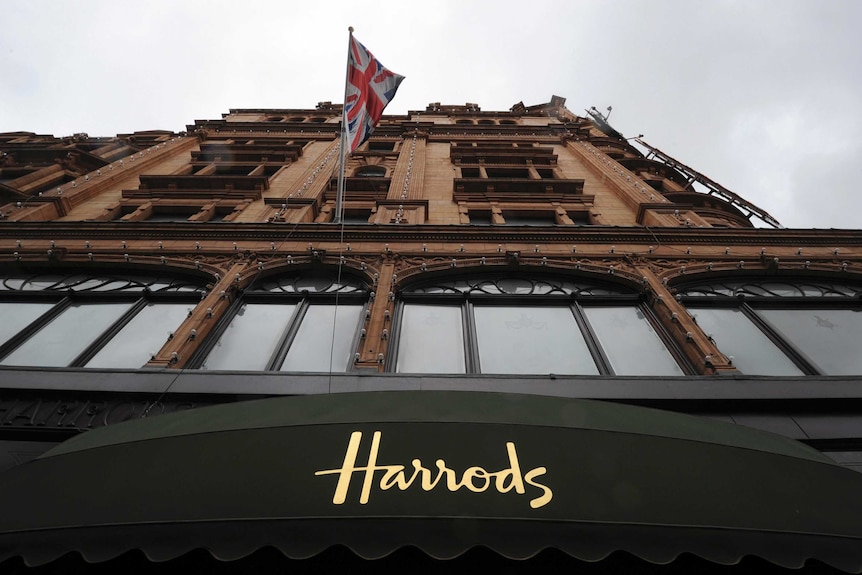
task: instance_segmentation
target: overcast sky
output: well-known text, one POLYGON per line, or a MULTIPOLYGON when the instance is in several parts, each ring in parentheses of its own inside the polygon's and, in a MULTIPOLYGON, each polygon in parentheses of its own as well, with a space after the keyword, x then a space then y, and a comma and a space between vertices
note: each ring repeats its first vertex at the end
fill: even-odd
POLYGON ((387 67, 407 77, 387 113, 404 113, 437 101, 449 104, 477 103, 485 110, 506 110, 520 100, 529 105, 547 102, 553 94, 565 97, 569 109, 584 116, 584 108, 614 106, 609 122, 627 137, 637 135, 763 208, 787 227, 862 228, 862 90, 862 0, 739 0, 469 1, 399 2, 235 1, 4 0, 0 6, 0 132, 21 130, 63 136, 82 131, 100 137, 148 129, 182 130, 196 119, 218 118, 232 107, 307 108, 325 100, 342 102, 348 27, 387 67))

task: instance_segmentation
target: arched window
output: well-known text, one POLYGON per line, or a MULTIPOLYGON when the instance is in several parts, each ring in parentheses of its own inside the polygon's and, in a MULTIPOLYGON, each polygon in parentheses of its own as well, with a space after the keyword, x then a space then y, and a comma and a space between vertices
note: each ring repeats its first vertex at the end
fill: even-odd
POLYGON ((724 354, 733 357, 733 364, 743 373, 755 375, 802 375, 809 374, 862 375, 862 355, 859 344, 862 337, 862 285, 813 279, 770 279, 761 281, 749 279, 731 280, 685 285, 677 288, 682 300, 704 332, 710 335, 724 354))
POLYGON ((650 311, 640 303, 639 294, 616 285, 587 280, 569 280, 508 275, 497 275, 444 281, 416 286, 402 292, 398 320, 396 371, 419 373, 561 374, 684 375, 682 370, 655 327, 650 311))
POLYGON ((386 169, 384 166, 370 165, 358 167, 354 172, 354 177, 385 177, 386 173, 386 169))
POLYGON ((268 277, 251 286, 235 303, 210 339, 212 343, 203 347, 192 361, 202 369, 235 370, 259 370, 309 372, 345 371, 350 367, 360 321, 368 295, 362 282, 356 279, 343 277, 339 283, 334 274, 305 271, 295 274, 268 277))
POLYGON ((35 366, 113 368, 138 368, 146 364, 151 354, 161 348, 170 333, 178 327, 205 291, 200 283, 179 278, 101 273, 91 275, 50 272, 25 274, 20 272, 5 275, 0 286, 0 366, 35 366))

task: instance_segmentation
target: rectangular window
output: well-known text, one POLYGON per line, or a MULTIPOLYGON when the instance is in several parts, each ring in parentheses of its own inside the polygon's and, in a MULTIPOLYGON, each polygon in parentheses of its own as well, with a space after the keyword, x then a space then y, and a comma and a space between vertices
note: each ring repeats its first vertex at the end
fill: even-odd
POLYGON ((403 308, 400 330, 400 336, 396 371, 408 373, 466 373, 461 306, 406 304, 403 308))
POLYGON ((862 311, 851 309, 757 309, 756 313, 767 320, 788 341, 807 357, 820 372, 831 375, 855 375, 862 374, 862 356, 859 352, 859 343, 862 339, 862 311))
POLYGON ((130 309, 132 303, 98 303, 96 304, 78 304, 70 306, 2 360, 1 365, 32 365, 62 367, 70 365, 90 344, 130 309))
POLYGON ((626 306, 612 307, 585 307, 584 312, 604 351, 616 375, 683 375, 682 371, 642 311, 636 307, 626 306))
POLYGON ((506 225, 515 226, 552 226, 556 224, 555 214, 549 211, 545 212, 521 211, 507 211, 503 214, 506 225))
POLYGON ((475 306, 474 311, 481 373, 510 374, 576 374, 597 375, 599 372, 570 309, 565 307, 509 306, 475 306))
POLYGON ((296 308, 296 304, 245 304, 237 313, 209 354, 202 368, 218 370, 265 370, 270 360, 278 346, 287 325, 296 308))
POLYGON ((319 372, 337 371, 346 372, 350 364, 354 337, 362 309, 362 305, 338 305, 336 314, 336 305, 310 305, 307 310, 294 340, 280 369, 282 371, 319 372))
POLYGON ((725 309, 688 307, 705 333, 712 335, 722 352, 733 357, 733 364, 744 373, 754 375, 803 375, 802 371, 759 329, 739 309, 725 309))
POLYGON ((20 302, 0 302, 0 334, 0 345, 8 340, 53 307, 53 304, 47 303, 20 302))
POLYGON ((150 303, 142 309, 91 359, 86 363, 85 367, 98 368, 135 368, 146 364, 151 354, 161 349, 167 339, 169 327, 178 326, 185 318, 191 305, 187 304, 150 303))

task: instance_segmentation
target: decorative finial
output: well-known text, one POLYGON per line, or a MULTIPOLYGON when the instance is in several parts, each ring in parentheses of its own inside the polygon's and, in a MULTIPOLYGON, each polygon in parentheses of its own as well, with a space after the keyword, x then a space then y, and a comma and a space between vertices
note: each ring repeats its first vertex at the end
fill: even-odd
POLYGON ((354 32, 354 28, 351 26, 350 25, 348 29, 350 34, 352 34, 354 32))

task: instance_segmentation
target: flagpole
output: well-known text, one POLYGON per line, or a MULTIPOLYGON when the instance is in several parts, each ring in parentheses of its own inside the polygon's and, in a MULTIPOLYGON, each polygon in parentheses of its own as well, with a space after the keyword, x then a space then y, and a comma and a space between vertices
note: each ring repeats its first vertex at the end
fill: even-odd
POLYGON ((348 92, 350 69, 350 52, 352 45, 352 35, 354 30, 351 25, 349 29, 348 55, 345 76, 345 81, 344 96, 342 110, 340 153, 335 213, 333 220, 334 223, 340 223, 342 216, 342 206, 345 183, 346 155, 346 142, 348 133, 347 128, 347 116, 346 111, 348 92))

